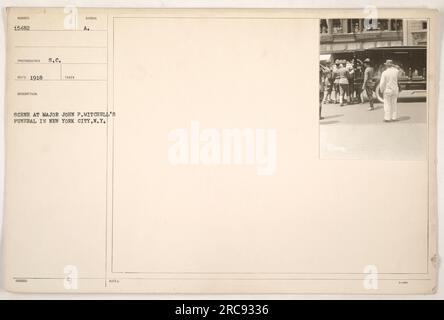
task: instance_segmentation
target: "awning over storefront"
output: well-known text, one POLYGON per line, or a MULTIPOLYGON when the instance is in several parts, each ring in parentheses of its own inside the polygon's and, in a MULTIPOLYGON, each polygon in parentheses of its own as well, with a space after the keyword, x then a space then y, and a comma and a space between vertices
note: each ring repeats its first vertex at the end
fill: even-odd
POLYGON ((329 62, 331 59, 331 54, 321 54, 320 57, 320 62, 329 62))

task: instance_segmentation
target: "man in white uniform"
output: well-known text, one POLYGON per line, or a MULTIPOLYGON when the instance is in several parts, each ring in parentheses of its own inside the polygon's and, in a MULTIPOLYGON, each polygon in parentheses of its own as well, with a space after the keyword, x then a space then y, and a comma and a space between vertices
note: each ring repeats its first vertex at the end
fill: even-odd
POLYGON ((384 100, 384 122, 397 121, 397 100, 399 92, 398 80, 399 74, 399 69, 395 67, 392 60, 387 60, 385 64, 388 68, 382 73, 380 83, 380 90, 383 94, 384 100))

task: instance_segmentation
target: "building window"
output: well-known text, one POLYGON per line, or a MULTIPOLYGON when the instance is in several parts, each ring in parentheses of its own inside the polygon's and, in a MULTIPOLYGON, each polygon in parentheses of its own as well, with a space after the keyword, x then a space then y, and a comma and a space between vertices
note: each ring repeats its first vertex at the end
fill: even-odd
POLYGON ((327 20, 325 19, 321 19, 320 22, 320 33, 323 34, 327 34, 328 32, 328 27, 327 20))
POLYGON ((400 19, 392 19, 390 22, 390 28, 391 26, 390 30, 393 31, 402 31, 402 20, 400 19))
POLYGON ((332 27, 333 33, 343 33, 343 29, 342 22, 340 19, 332 19, 332 27))
POLYGON ((376 19, 363 19, 364 32, 365 31, 370 31, 377 30, 377 26, 378 20, 376 19))
POLYGON ((366 20, 362 20, 362 23, 364 26, 365 31, 384 31, 397 30, 402 27, 402 20, 377 19, 370 19, 366 20), (397 20, 401 22, 398 24, 397 20))
POLYGON ((427 30, 427 21, 423 21, 422 24, 422 28, 423 30, 427 30))
POLYGON ((358 33, 362 32, 360 19, 348 19, 347 22, 348 27, 347 29, 349 33, 358 33))
POLYGON ((388 19, 378 19, 378 24, 377 22, 378 30, 382 31, 386 31, 390 29, 389 28, 388 19))

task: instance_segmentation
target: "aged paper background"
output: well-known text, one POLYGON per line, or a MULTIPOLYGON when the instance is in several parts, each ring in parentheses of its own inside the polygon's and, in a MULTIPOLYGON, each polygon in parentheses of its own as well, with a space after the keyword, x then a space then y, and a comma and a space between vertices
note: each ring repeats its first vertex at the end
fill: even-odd
MULTIPOLYGON (((93 35, 86 41, 107 47, 108 84, 75 89, 64 84, 54 84, 43 105, 32 104, 32 108, 50 111, 91 111, 92 107, 105 105, 117 114, 109 126, 37 127, 16 126, 7 121, 6 266, 6 285, 17 291, 63 291, 63 265, 74 264, 80 269, 80 291, 217 292, 313 292, 330 293, 363 292, 362 273, 366 265, 376 265, 381 273, 380 293, 431 293, 435 282, 435 271, 430 259, 436 251, 434 225, 436 218, 434 156, 436 98, 431 84, 429 100, 429 163, 421 161, 318 160, 317 87, 318 41, 318 22, 321 12, 295 11, 228 10, 212 11, 106 11, 98 9, 86 11, 102 17, 109 12, 107 42, 93 35), (278 167, 274 177, 255 176, 254 169, 241 167, 184 167, 172 169, 166 159, 168 130, 178 127, 188 127, 191 120, 199 120, 204 127, 272 127, 278 130, 278 167), (12 277, 39 278, 26 284, 14 282, 12 277), (302 41, 309 50, 300 50, 302 41)), ((434 17, 434 12, 397 10, 399 17, 434 17)), ((49 45, 54 39, 43 36, 31 40, 49 45)), ((357 17, 361 12, 345 11, 344 17, 357 17)), ((8 91, 24 84, 8 81, 8 91)), ((60 15, 54 9, 47 12, 58 22, 60 15)), ((18 67, 10 60, 8 66, 10 75, 18 67)), ((14 108, 16 98, 9 96, 8 106, 14 108)), ((338 12, 326 11, 322 15, 336 17, 338 12)), ((382 11, 381 16, 392 16, 394 11, 382 11)), ((433 57, 434 47, 431 41, 428 53, 433 57)), ((18 38, 10 39, 9 49, 18 38)), ((437 85, 431 73, 430 83, 437 85)), ((431 34, 435 25, 432 19, 431 34)))

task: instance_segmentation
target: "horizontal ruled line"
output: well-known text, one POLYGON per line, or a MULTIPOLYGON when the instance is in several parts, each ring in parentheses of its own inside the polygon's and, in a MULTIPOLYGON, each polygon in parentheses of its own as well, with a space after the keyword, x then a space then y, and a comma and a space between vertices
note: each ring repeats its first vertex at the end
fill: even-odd
POLYGON ((60 81, 64 82, 73 81, 107 81, 107 79, 46 79, 38 80, 20 79, 15 79, 15 81, 26 81, 37 82, 54 81, 60 81))
POLYGON ((108 48, 105 46, 41 46, 23 45, 16 45, 15 48, 91 48, 108 48))
MULTIPOLYGON (((248 281, 252 280, 277 281, 286 281, 290 280, 301 281, 321 281, 325 280, 330 281, 361 281, 366 278, 278 278, 280 277, 274 278, 182 278, 175 277, 171 278, 137 277, 138 278, 122 277, 113 277, 113 279, 132 280, 190 280, 194 281, 205 280, 243 280, 248 281)), ((13 277, 14 280, 61 280, 67 278, 59 277, 13 277)), ((431 278, 423 279, 418 278, 410 279, 397 278, 395 279, 378 279, 378 281, 428 281, 432 280, 431 278)), ((76 279, 91 280, 102 280, 106 278, 80 277, 76 279)))
POLYGON ((32 64, 37 65, 55 65, 68 64, 73 65, 90 64, 96 64, 105 65, 108 63, 104 62, 62 62, 58 63, 44 62, 15 62, 15 64, 24 64, 28 65, 32 64))
POLYGON ((89 30, 77 29, 79 30, 64 29, 52 29, 54 30, 48 29, 32 29, 28 30, 12 30, 16 32, 20 32, 41 31, 50 31, 71 32, 105 32, 108 30, 104 29, 89 30))

